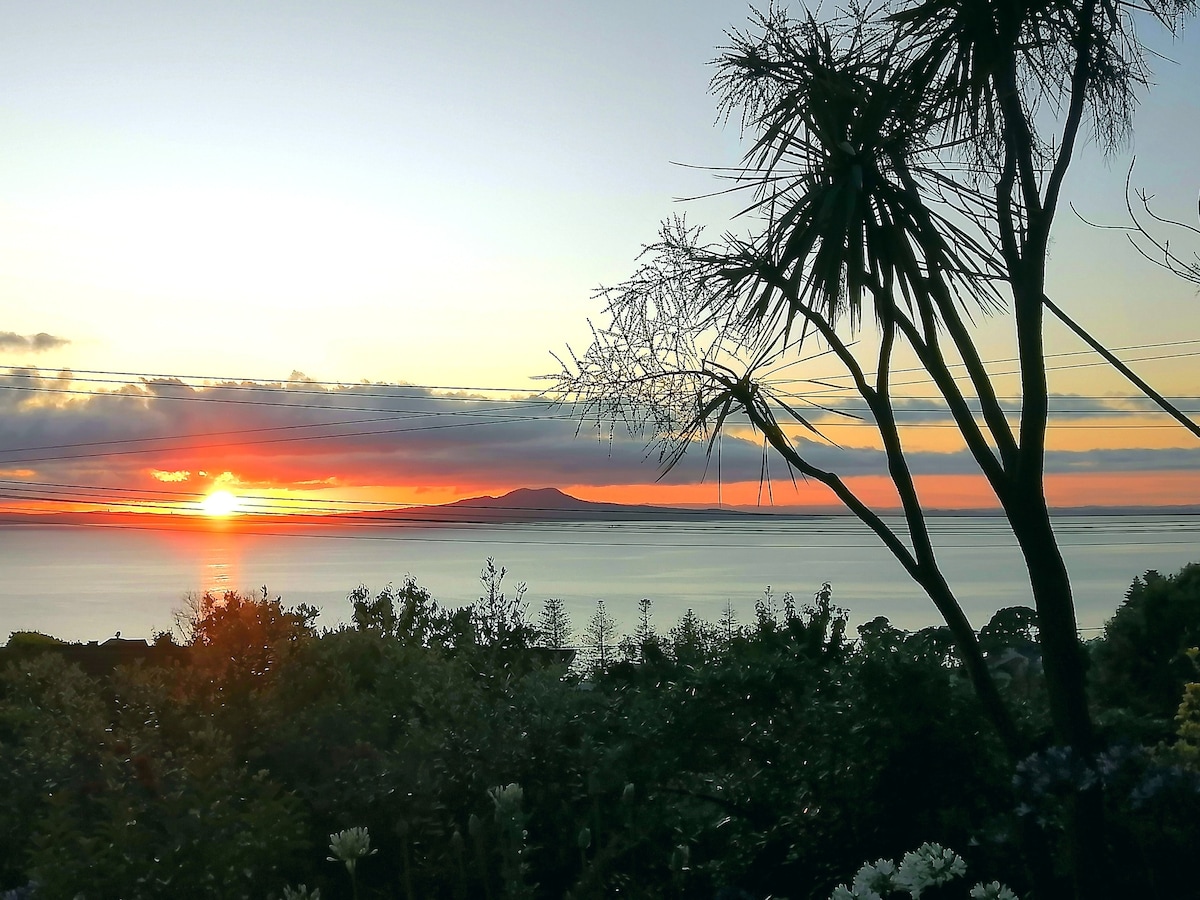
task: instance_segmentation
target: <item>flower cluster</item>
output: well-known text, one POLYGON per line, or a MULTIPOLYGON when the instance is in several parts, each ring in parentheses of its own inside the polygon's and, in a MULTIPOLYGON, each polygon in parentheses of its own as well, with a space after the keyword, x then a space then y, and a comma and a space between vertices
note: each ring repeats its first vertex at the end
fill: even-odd
POLYGON ((513 783, 492 788, 487 791, 495 806, 497 821, 504 822, 516 821, 522 818, 521 809, 523 798, 523 789, 518 783, 513 783))
POLYGON ((358 860, 378 852, 370 849, 370 836, 366 827, 353 827, 330 835, 329 850, 333 855, 327 858, 333 862, 342 861, 353 876, 358 860))
POLYGON ((506 840, 513 845, 518 856, 522 851, 524 843, 528 836, 525 826, 529 817, 522 809, 523 799, 523 789, 519 784, 511 783, 510 784, 489 789, 488 793, 495 805, 495 820, 506 840))
POLYGON ((1133 809, 1140 809, 1160 798, 1200 793, 1200 774, 1179 765, 1165 765, 1145 748, 1130 744, 1115 744, 1090 759, 1073 753, 1069 748, 1053 747, 1022 760, 1016 767, 1013 784, 1022 801, 1016 809, 1017 815, 1026 816, 1037 813, 1037 822, 1044 827, 1056 821, 1056 802, 1074 792, 1087 790, 1100 784, 1114 796, 1125 798, 1133 809))
POLYGON ((978 884, 972 888, 969 895, 972 900, 1019 900, 1014 892, 997 881, 988 884, 978 884))
POLYGON ((956 853, 935 843, 926 843, 917 849, 906 854, 903 858, 895 879, 895 886, 902 890, 908 891, 913 898, 918 898, 925 889, 943 884, 966 873, 966 864, 956 853))
POLYGON ((868 863, 863 865, 855 876, 853 883, 853 891, 858 897, 880 896, 891 889, 897 872, 895 864, 891 860, 881 859, 872 864, 868 863))
POLYGON ((855 876, 851 887, 839 886, 833 893, 832 900, 879 900, 885 894, 892 890, 897 869, 891 860, 881 859, 873 863, 864 864, 855 876))
POLYGON ((1019 792, 1039 797, 1058 792, 1086 791, 1096 784, 1099 775, 1089 761, 1081 758, 1069 747, 1054 746, 1040 753, 1033 754, 1017 764, 1013 780, 1014 787, 1019 792))
POLYGON ((1200 774, 1186 770, 1183 766, 1157 766, 1147 770, 1143 777, 1131 790, 1129 798, 1132 808, 1139 809, 1159 796, 1176 797, 1188 794, 1200 794, 1200 774))
POLYGON ((284 900, 320 900, 320 889, 314 888, 310 891, 305 884, 300 884, 296 889, 286 885, 283 890, 283 896, 284 900))
MULTIPOLYGON (((833 890, 830 900, 880 900, 892 892, 905 892, 914 900, 918 900, 925 890, 945 884, 966 873, 966 863, 955 852, 936 843, 927 843, 904 855, 898 868, 891 860, 882 859, 863 865, 853 879, 852 886, 840 885, 833 890)), ((971 900, 1019 900, 1012 891, 998 882, 976 884, 970 891, 971 900)))

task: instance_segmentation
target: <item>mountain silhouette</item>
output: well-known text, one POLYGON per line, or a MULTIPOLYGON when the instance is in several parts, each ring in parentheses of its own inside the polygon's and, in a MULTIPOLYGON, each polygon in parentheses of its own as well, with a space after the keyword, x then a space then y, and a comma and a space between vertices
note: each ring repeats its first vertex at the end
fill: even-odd
POLYGON ((348 514, 345 518, 369 517, 375 520, 422 522, 454 522, 486 524, 508 522, 551 521, 625 521, 643 519, 667 519, 705 517, 716 515, 745 515, 727 510, 674 508, 643 504, 635 505, 582 500, 555 488, 520 488, 499 496, 484 496, 469 498, 437 506, 408 507, 365 513, 348 514))

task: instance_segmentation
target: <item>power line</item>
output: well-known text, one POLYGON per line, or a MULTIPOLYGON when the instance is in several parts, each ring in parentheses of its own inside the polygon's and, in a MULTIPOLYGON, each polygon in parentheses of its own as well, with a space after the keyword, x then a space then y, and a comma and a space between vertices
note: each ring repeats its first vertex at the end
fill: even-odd
MULTIPOLYGON (((503 410, 403 410, 246 400, 204 396, 178 397, 164 394, 76 391, 67 389, 0 385, 0 389, 79 394, 92 398, 161 399, 271 406, 292 410, 333 409, 342 412, 386 412, 391 415, 336 422, 301 423, 249 429, 46 445, 0 451, 10 465, 153 453, 162 454, 230 448, 231 443, 207 444, 186 443, 164 446, 38 456, 23 455, 53 449, 68 450, 111 446, 128 447, 132 444, 161 444, 172 441, 190 441, 197 437, 239 437, 233 446, 243 446, 360 438, 461 427, 474 427, 522 422, 578 420, 575 414, 552 414, 548 410, 565 404, 552 401, 489 401, 496 404, 506 404, 503 410), (244 435, 345 427, 382 422, 446 417, 482 419, 486 420, 394 428, 244 440, 244 435), (539 410, 537 415, 510 415, 521 410, 539 410)), ((1124 409, 1052 409, 1052 415, 1090 415, 1102 419, 1149 415, 1152 410, 1124 409)), ((1053 423, 1054 429, 1129 430, 1173 428, 1173 424, 1119 424, 1053 423)), ((220 385, 197 388, 180 384, 191 391, 224 390, 235 387, 241 390, 279 393, 280 387, 255 385, 220 385)), ((899 416, 947 412, 941 408, 898 407, 899 416)), ((490 388, 407 386, 421 390, 501 391, 509 388, 490 388)), ((935 428, 958 428, 951 422, 900 423, 906 427, 935 428)), ((875 427, 871 422, 845 423, 836 421, 820 423, 828 428, 875 427)), ((379 398, 379 392, 307 392, 340 398, 351 394, 379 398)), ((480 398, 422 397, 471 404, 480 402, 480 398)), ((1196 341, 1178 341, 1119 349, 1132 349, 1190 344, 1196 341)), ((289 384, 336 384, 295 378, 289 384)), ((201 376, 145 375, 174 380, 201 376)), ((134 375, 138 374, 89 370, 102 375, 134 375)), ((1171 354, 1172 358, 1193 356, 1197 353, 1171 354)), ((1085 351, 1057 355, 1074 356, 1085 351)), ((1059 368, 1078 368, 1084 365, 1072 365, 1059 368)), ((1095 399, 1117 399, 1097 395, 1095 399)), ((383 399, 394 399, 383 393, 383 399)), ((16 373, 27 378, 28 373, 16 373)))
MULTIPOLYGON (((344 388, 351 384, 357 387, 373 386, 428 391, 445 391, 519 393, 528 393, 531 388, 436 385, 423 385, 381 382, 377 383, 368 382, 322 381, 308 378, 292 379, 281 379, 169 373, 150 373, 110 370, 66 369, 61 371, 74 377, 80 373, 92 375, 167 381, 171 380, 213 382, 213 386, 224 386, 224 383, 239 384, 247 382, 264 385, 299 385, 310 386, 315 385, 339 388, 344 388)), ((10 375, 26 375, 22 367, 10 367, 10 375)))
MULTIPOLYGON (((474 393, 501 392, 526 394, 525 400, 529 399, 529 389, 470 386, 448 386, 377 384, 355 385, 353 391, 343 382, 323 382, 306 379, 289 379, 246 384, 254 379, 213 376, 126 372, 106 370, 68 370, 71 379, 85 383, 106 383, 145 388, 145 384, 132 384, 126 379, 154 380, 161 382, 156 387, 178 387, 193 390, 213 390, 276 393, 285 395, 348 396, 390 399, 414 399, 448 401, 511 403, 493 398, 441 397, 426 392, 416 396, 381 394, 379 390, 357 390, 362 387, 386 390, 459 391, 474 393), (315 391, 292 388, 287 385, 317 385, 333 387, 330 391, 315 391), (79 377, 79 371, 91 375, 122 376, 124 380, 104 378, 79 377), (186 379, 209 382, 201 385, 188 385, 186 379)), ((211 402, 256 403, 218 398, 183 398, 157 394, 125 394, 117 392, 74 391, 60 388, 0 386, 4 389, 143 399, 203 399, 211 402)), ((1200 338, 1113 348, 1115 352, 1197 344, 1200 338)), ((1135 362, 1185 358, 1200 355, 1200 350, 1185 353, 1163 354, 1129 360, 1135 362)), ((1047 367, 1053 370, 1073 369, 1109 365, 1104 361, 1047 367)), ((10 368, 8 377, 33 379, 43 377, 40 373, 10 368)), ((1080 350, 1045 355, 1047 359, 1086 355, 1092 351, 1080 350)), ((923 366, 893 369, 893 374, 926 371, 923 366)), ((1019 361, 1012 357, 986 361, 985 365, 1019 361)), ((852 377, 843 373, 821 377, 827 381, 852 377)), ((896 382, 896 386, 929 382, 928 377, 914 381, 896 382)), ((329 408, 311 404, 280 404, 308 408, 329 408)), ((1018 370, 991 374, 996 377, 1020 374, 1018 370)), ((964 368, 962 363, 950 363, 950 368, 964 368)), ((366 409, 354 407, 364 411, 391 411, 366 409)))
POLYGON ((248 434, 315 428, 335 427, 402 420, 410 416, 399 415, 321 423, 307 423, 221 431, 192 432, 161 436, 89 441, 3 449, 0 453, 19 453, 84 447, 153 442, 198 437, 238 436, 248 434))
POLYGON ((545 417, 533 416, 519 416, 480 422, 465 422, 352 432, 344 434, 320 435, 262 439, 211 444, 189 444, 178 446, 105 451, 87 453, 26 457, 4 460, 8 464, 40 462, 160 453, 184 452, 209 449, 238 448, 249 446, 365 437, 424 432, 454 428, 471 428, 520 422, 542 421, 545 417))
MULTIPOLYGON (((574 415, 476 416, 489 421, 358 431, 251 440, 240 439, 243 435, 307 429, 328 428, 392 421, 455 416, 453 412, 378 417, 344 422, 294 424, 251 429, 182 433, 178 435, 89 441, 0 449, 0 455, 8 464, 54 461, 152 453, 188 452, 197 450, 299 442, 310 442, 419 432, 459 427, 473 427, 523 422, 576 421, 574 415), (237 441, 215 444, 185 444, 46 456, 27 456, 21 455, 45 450, 72 449, 118 445, 160 443, 168 441, 189 441, 194 438, 236 436, 237 441)), ((1116 424, 1109 422, 1090 423, 1051 423, 1050 429, 1122 430, 1170 429, 1178 427, 1171 423, 1116 424)), ((1144 416, 1153 412, 1149 410, 1056 410, 1051 414, 1089 415, 1099 419, 1118 417, 1144 416)), ((813 423, 828 428, 876 428, 873 422, 848 422, 814 416, 813 423)), ((959 428, 954 422, 901 422, 897 425, 913 428, 959 428)), ((944 409, 910 409, 897 409, 898 419, 906 414, 919 415, 946 413, 944 409)), ((1184 412, 1195 413, 1200 411, 1188 409, 1184 412)))
MULTIPOLYGON (((801 393, 780 394, 784 396, 802 399, 806 396, 825 396, 836 393, 857 392, 851 385, 842 386, 824 385, 822 390, 801 393)), ((1169 359, 1173 360, 1200 356, 1200 351, 1184 353, 1169 354, 1131 359, 1127 362, 1142 362, 1169 359)), ((1089 362, 1045 367, 1049 371, 1060 371, 1105 366, 1110 366, 1106 361, 1089 362)), ((823 376, 820 380, 808 379, 790 379, 779 382, 788 384, 807 380, 818 384, 822 381, 833 381, 854 377, 848 374, 836 374, 829 376, 823 376)), ((931 375, 921 378, 891 382, 891 387, 902 387, 917 384, 926 384, 932 381, 931 375)), ((989 378, 1003 377, 1021 374, 1019 370, 989 373, 989 378)), ((925 371, 921 366, 908 369, 894 370, 895 373, 918 371, 925 371)))
MULTIPOLYGON (((574 520, 552 520, 558 527, 608 525, 627 531, 647 527, 658 530, 664 520, 651 519, 657 512, 668 518, 674 531, 689 528, 711 529, 713 520, 678 519, 679 508, 643 506, 646 514, 635 519, 614 519, 608 509, 565 510, 561 507, 517 506, 494 502, 495 498, 471 498, 480 501, 493 500, 479 505, 410 503, 399 507, 394 502, 281 497, 241 494, 238 500, 277 505, 278 512, 267 507, 243 511, 242 516, 271 516, 295 514, 297 508, 319 509, 324 514, 347 516, 346 511, 335 509, 340 505, 369 505, 397 511, 452 509, 456 515, 467 511, 480 517, 469 524, 500 524, 523 525, 528 523, 485 520, 490 513, 549 513, 580 516, 574 520)), ((199 503, 205 496, 205 492, 95 486, 64 482, 28 482, 0 478, 0 491, 17 492, 6 498, 127 509, 162 508, 178 513, 180 501, 199 503), (104 493, 102 498, 78 497, 78 492, 104 493), (128 496, 128 500, 112 499, 112 493, 128 496)), ((834 530, 829 520, 840 520, 854 532, 864 532, 863 526, 850 516, 835 516, 796 512, 762 511, 752 510, 722 511, 741 532, 778 533, 780 527, 794 525, 805 533, 824 533, 834 530)), ((970 523, 963 533, 1009 533, 1009 527, 998 510, 994 517, 981 518, 946 515, 957 526, 970 523)), ((452 525, 469 523, 464 518, 368 516, 356 513, 345 522, 399 524, 423 522, 452 525)), ((1117 530, 1126 535, 1132 524, 1118 515, 1111 520, 1097 524, 1092 516, 1085 525, 1071 524, 1071 532, 1117 530)), ((695 515, 704 516, 706 511, 700 510, 695 515)), ((898 513, 891 518, 902 521, 898 513)), ((1200 528, 1200 517, 1194 524, 1200 528)))
MULTIPOLYGON (((166 376, 129 374, 140 379, 137 383, 126 379, 82 377, 71 371, 70 383, 116 385, 146 389, 183 389, 197 391, 245 392, 279 394, 284 396, 365 397, 376 399, 398 399, 498 404, 524 402, 537 396, 536 392, 526 391, 524 397, 505 399, 491 397, 441 396, 430 392, 439 389, 414 386, 384 384, 351 386, 339 385, 327 390, 309 390, 282 386, 277 383, 244 383, 216 381, 211 383, 190 384, 182 380, 194 376, 166 376), (419 389, 422 393, 395 393, 419 389), (371 391, 358 388, 377 388, 371 391)), ((39 372, 10 371, 3 377, 31 380, 49 380, 39 372)), ((75 391, 82 395, 146 396, 160 396, 151 392, 141 395, 131 395, 113 391, 75 391)), ((505 389, 463 388, 471 393, 505 389)))
MULTIPOLYGON (((1113 353, 1155 348, 1190 345, 1200 343, 1200 338, 1150 343, 1111 348, 1113 353)), ((1093 354, 1091 349, 1044 354, 1044 359, 1060 358, 1093 354)), ((1020 357, 1010 357, 985 361, 985 364, 995 364, 1015 362, 1020 362, 1020 357)), ((789 362, 771 371, 775 372, 804 363, 815 357, 789 362)), ((908 368, 892 369, 893 374, 918 371, 926 371, 922 365, 908 368)), ((947 363, 947 367, 953 369, 960 369, 966 367, 964 363, 952 363, 947 363)), ((834 351, 829 350, 817 355, 824 355, 834 351)), ((838 375, 839 379, 850 375, 838 375)))
MULTIPOLYGON (((16 392, 82 396, 98 399, 112 399, 128 401, 167 401, 312 410, 332 410, 342 412, 419 412, 412 410, 397 410, 393 408, 352 405, 337 405, 306 403, 286 403, 275 400, 251 400, 206 396, 176 396, 153 393, 132 394, 115 391, 90 391, 62 388, 0 384, 0 390, 16 392)), ((533 402, 525 401, 520 405, 509 406, 508 409, 534 408, 547 408, 560 405, 558 401, 546 400, 533 402)), ((495 412, 440 411, 427 413, 421 410, 419 414, 438 415, 499 415, 495 412)), ((466 398, 446 398, 470 403, 487 401, 466 398)), ((190 390, 222 390, 225 388, 193 388, 183 385, 190 390)), ((384 400, 391 399, 386 396, 371 394, 372 398, 384 400)), ((271 390, 246 388, 247 391, 258 390, 270 394, 271 390)), ((502 401, 513 405, 519 401, 502 401)), ((423 398, 394 398, 399 399, 431 399, 423 398)), ((334 394, 321 394, 334 397, 341 396, 334 394)))
MULTIPOLYGON (((577 520, 541 520, 556 527, 608 527, 630 530, 661 527, 662 521, 649 520, 656 510, 669 517, 672 530, 694 528, 705 530, 713 527, 710 518, 698 521, 677 518, 679 508, 644 506, 646 517, 615 521, 606 510, 565 510, 552 506, 507 505, 495 502, 484 505, 452 505, 456 512, 471 511, 480 516, 479 521, 440 517, 419 518, 357 515, 346 518, 346 522, 402 524, 417 522, 444 524, 508 524, 515 527, 526 527, 528 522, 502 522, 483 519, 488 512, 547 512, 563 515, 565 511, 582 517, 577 520)), ((161 508, 180 513, 180 499, 198 503, 205 497, 204 492, 141 488, 91 486, 52 481, 29 482, 0 479, 0 490, 24 492, 23 496, 7 499, 38 499, 47 494, 67 494, 73 498, 75 491, 138 494, 125 501, 110 497, 66 499, 46 496, 55 503, 102 506, 139 510, 160 501, 161 508), (42 495, 35 488, 45 488, 42 495)), ((864 525, 851 515, 812 514, 807 512, 761 510, 722 510, 722 522, 732 523, 741 532, 775 534, 790 525, 806 533, 866 533, 864 525)), ((263 517, 294 514, 296 506, 314 508, 336 504, 374 505, 393 510, 446 509, 446 504, 411 503, 401 506, 381 500, 347 500, 308 498, 279 498, 255 494, 240 494, 239 499, 291 505, 279 513, 262 510, 248 510, 241 515, 263 517)), ((943 521, 972 522, 965 534, 1008 534, 1010 529, 1000 509, 993 515, 967 517, 951 514, 932 514, 938 534, 949 532, 943 521)), ((1153 527, 1131 522, 1119 515, 1059 526, 1073 533, 1112 530, 1126 535, 1133 529, 1153 527)), ((1200 514, 1171 512, 1170 516, 1189 517, 1186 527, 1200 528, 1200 514)), ((882 516, 902 524, 902 516, 897 512, 882 516)), ((206 521, 204 516, 187 515, 187 521, 206 521)), ((706 510, 696 510, 696 516, 706 516, 706 510)), ((346 515, 343 509, 330 515, 346 515)))
MULTIPOLYGON (((379 422, 443 417, 488 419, 463 425, 503 424, 507 422, 576 421, 579 417, 574 413, 526 415, 507 415, 492 411, 450 410, 377 410, 373 408, 320 406, 309 404, 286 404, 202 397, 163 397, 155 395, 144 399, 164 399, 274 406, 292 410, 309 409, 335 409, 339 411, 388 411, 393 415, 338 422, 302 423, 258 428, 43 445, 0 450, 10 463, 44 462, 143 453, 160 453, 220 448, 227 444, 194 444, 90 453, 32 457, 16 455, 47 450, 162 442, 200 437, 232 436, 304 429, 330 428, 379 422)), ((237 440, 238 446, 376 436, 430 430, 452 426, 426 426, 256 440, 237 440)), ((1152 415, 1155 410, 1117 409, 1052 409, 1052 415, 1087 415, 1102 418, 1152 415)), ((1172 424, 1075 424, 1051 423, 1054 429, 1131 430, 1174 428, 1172 424)), ((937 407, 897 407, 896 414, 900 416, 946 413, 946 409, 937 407)), ((508 406, 506 413, 527 409, 546 410, 566 404, 539 402, 508 406)), ((80 393, 90 397, 128 397, 120 394, 96 394, 66 390, 17 387, 13 390, 43 390, 60 393, 80 393)), ((822 421, 824 427, 877 427, 871 422, 822 421)), ((946 422, 901 423, 910 427, 935 428, 957 428, 957 424, 946 422)), ((839 411, 854 413, 870 413, 866 408, 854 407, 839 411)), ((803 398, 798 393, 783 396, 803 398)))

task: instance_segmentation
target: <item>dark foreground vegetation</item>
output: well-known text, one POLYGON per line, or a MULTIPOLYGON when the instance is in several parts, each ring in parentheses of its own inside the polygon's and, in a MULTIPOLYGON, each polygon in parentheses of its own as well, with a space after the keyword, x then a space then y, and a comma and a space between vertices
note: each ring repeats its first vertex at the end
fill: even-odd
POLYGON ((666 633, 655 633, 647 602, 635 634, 618 643, 602 607, 579 636, 580 654, 569 664, 570 623, 552 600, 536 625, 527 621, 520 591, 507 597, 490 562, 480 603, 462 610, 441 609, 418 584, 351 594, 353 626, 317 633, 312 608, 288 609, 270 595, 205 597, 184 618, 183 649, 90 676, 42 637, 14 635, 0 681, 0 896, 50 898, 324 897, 475 898, 826 898, 867 860, 896 858, 930 840, 957 850, 968 862, 967 880, 921 895, 966 897, 970 884, 998 880, 1028 899, 1040 866, 1043 885, 1069 877, 1061 838, 1071 794, 1102 784, 1120 892, 1130 896, 1195 896, 1194 849, 1200 845, 1200 687, 1191 648, 1200 643, 1200 565, 1138 579, 1090 654, 1094 710, 1105 748, 1095 759, 1076 758, 1051 742, 1033 612, 1020 608, 999 611, 980 635, 1009 707, 1037 752, 1014 766, 989 727, 942 627, 907 635, 878 618, 850 635, 826 585, 808 604, 764 595, 753 623, 706 623, 690 614, 666 633), (366 828, 370 851, 347 834, 331 852, 331 834, 366 828))

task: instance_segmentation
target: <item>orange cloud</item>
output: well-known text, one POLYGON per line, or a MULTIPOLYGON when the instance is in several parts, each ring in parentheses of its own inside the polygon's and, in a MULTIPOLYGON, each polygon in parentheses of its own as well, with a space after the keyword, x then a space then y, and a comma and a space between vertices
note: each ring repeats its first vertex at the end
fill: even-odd
POLYGON ((191 476, 191 472, 187 470, 173 471, 164 471, 153 469, 149 472, 155 480, 166 483, 172 483, 185 482, 189 480, 191 476))

